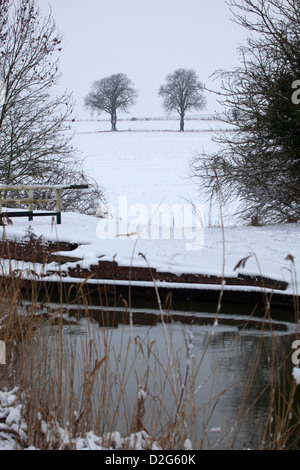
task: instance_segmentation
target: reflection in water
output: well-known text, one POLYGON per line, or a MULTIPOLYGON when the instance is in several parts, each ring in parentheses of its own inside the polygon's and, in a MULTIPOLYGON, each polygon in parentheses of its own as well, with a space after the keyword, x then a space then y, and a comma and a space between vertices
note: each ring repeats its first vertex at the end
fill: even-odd
MULTIPOLYGON (((84 387, 93 378, 92 414, 96 424, 104 432, 117 430, 126 433, 132 424, 132 417, 136 412, 137 399, 142 390, 144 398, 143 428, 160 432, 172 417, 183 395, 184 388, 188 421, 184 424, 192 441, 197 448, 225 448, 229 445, 234 448, 255 448, 262 439, 268 410, 269 392, 265 390, 270 379, 272 358, 276 351, 276 357, 283 358, 290 353, 291 345, 295 337, 293 325, 282 321, 272 322, 273 335, 267 321, 262 328, 261 319, 235 315, 220 315, 217 323, 214 315, 207 313, 192 314, 181 312, 173 312, 172 316, 166 316, 163 323, 156 311, 134 311, 130 313, 115 309, 103 311, 90 308, 88 317, 77 308, 66 308, 63 318, 65 322, 63 340, 64 347, 73 360, 74 380, 72 380, 72 393, 80 398, 84 387), (104 364, 94 373, 95 366, 109 356, 110 368, 104 371, 104 364), (101 414, 99 409, 105 402, 106 412, 101 414), (123 387, 121 401, 119 390, 123 387), (194 401, 196 412, 191 409, 194 401), (97 419, 101 415, 101 424, 97 419), (114 414, 117 406, 119 412, 114 414)), ((44 336, 55 337, 55 328, 52 324, 45 327, 44 336)), ((66 384, 66 394, 70 391, 66 384)), ((56 347, 53 340, 52 347, 56 347)))

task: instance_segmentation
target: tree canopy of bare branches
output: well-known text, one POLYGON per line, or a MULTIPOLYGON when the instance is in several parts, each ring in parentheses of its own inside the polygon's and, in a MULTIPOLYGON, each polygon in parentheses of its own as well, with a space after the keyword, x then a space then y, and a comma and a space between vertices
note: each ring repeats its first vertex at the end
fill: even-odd
POLYGON ((300 108, 299 103, 292 99, 300 74, 300 0, 230 0, 229 4, 232 12, 234 21, 249 31, 249 37, 245 44, 239 47, 240 66, 231 71, 218 71, 215 76, 221 80, 220 102, 225 105, 225 115, 222 119, 232 126, 232 132, 227 132, 215 139, 221 146, 216 154, 198 156, 193 163, 193 172, 208 194, 222 192, 223 197, 232 197, 240 199, 240 215, 247 220, 258 220, 262 222, 294 222, 300 219, 300 108))
POLYGON ((179 68, 166 77, 166 83, 160 87, 158 93, 163 99, 163 107, 167 113, 174 111, 178 112, 180 119, 180 131, 184 131, 184 121, 186 112, 193 109, 195 110, 199 110, 204 108, 207 103, 203 94, 203 84, 199 80, 195 70, 179 68))
POLYGON ((116 132, 117 114, 118 110, 125 112, 128 112, 130 107, 134 105, 138 94, 131 80, 123 73, 118 73, 102 79, 95 81, 90 92, 85 99, 85 106, 93 112, 95 111, 99 113, 104 112, 108 113, 111 118, 111 130, 116 132))
POLYGON ((0 182, 7 185, 20 184, 64 184, 89 183, 91 188, 79 203, 77 194, 76 199, 65 198, 65 205, 73 209, 84 211, 95 211, 98 204, 97 199, 102 198, 102 191, 94 181, 84 175, 81 162, 72 146, 71 135, 68 122, 73 110, 72 96, 68 92, 58 95, 54 90, 60 79, 58 55, 62 47, 61 40, 51 14, 47 17, 42 16, 35 0, 19 0, 15 3, 8 0, 0 0, 0 79, 3 86, 0 107, 0 151, 1 157, 0 182))

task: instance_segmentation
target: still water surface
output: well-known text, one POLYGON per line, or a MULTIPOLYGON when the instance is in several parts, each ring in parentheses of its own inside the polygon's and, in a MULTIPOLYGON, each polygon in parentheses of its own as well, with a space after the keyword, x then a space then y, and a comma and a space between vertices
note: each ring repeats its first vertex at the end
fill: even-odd
MULTIPOLYGON (((96 426, 103 432, 112 431, 129 432, 136 412, 137 399, 143 400, 143 412, 141 419, 145 429, 160 432, 174 417, 178 408, 185 411, 184 430, 195 448, 257 448, 262 439, 268 412, 269 392, 266 388, 271 376, 273 360, 281 362, 291 354, 291 346, 295 338, 296 331, 294 323, 279 320, 272 322, 272 333, 268 321, 262 322, 261 318, 235 314, 220 314, 217 319, 214 314, 207 312, 175 312, 162 318, 158 311, 137 309, 129 313, 119 310, 90 308, 88 317, 76 307, 68 308, 64 311, 63 344, 67 354, 71 357, 74 376, 72 383, 72 392, 75 396, 82 397, 84 386, 93 382, 92 403, 92 414, 96 426), (109 366, 99 365, 103 358, 109 359, 109 366)), ((55 337, 54 326, 45 329, 45 337, 55 337)), ((71 393, 66 383, 65 394, 71 393)), ((292 369, 292 362, 288 359, 288 368, 292 369)))

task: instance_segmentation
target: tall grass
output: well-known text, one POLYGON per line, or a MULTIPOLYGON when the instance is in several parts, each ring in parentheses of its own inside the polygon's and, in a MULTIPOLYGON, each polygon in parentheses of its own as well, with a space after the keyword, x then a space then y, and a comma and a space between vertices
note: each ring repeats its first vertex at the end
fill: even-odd
MULTIPOLYGON (((11 274, 0 279, 1 302, 0 307, 0 340, 5 341, 7 353, 6 366, 0 366, 1 389, 18 387, 18 393, 27 427, 26 440, 16 434, 16 445, 23 447, 33 446, 40 449, 73 448, 77 440, 92 431, 97 436, 102 436, 106 447, 117 447, 115 431, 134 438, 122 442, 124 448, 135 447, 135 440, 143 436, 143 448, 183 449, 190 445, 194 449, 235 448, 241 426, 251 415, 251 410, 262 397, 267 397, 268 405, 267 412, 260 422, 255 441, 255 449, 280 449, 296 447, 300 424, 299 393, 290 372, 290 351, 283 351, 272 329, 271 300, 265 292, 265 315, 261 323, 262 332, 259 343, 250 360, 237 414, 229 431, 221 432, 213 442, 208 437, 207 430, 219 400, 227 391, 227 387, 214 393, 213 383, 226 357, 241 338, 247 325, 247 321, 224 355, 216 363, 208 376, 203 379, 201 371, 216 329, 220 308, 218 303, 215 319, 199 360, 193 356, 193 327, 183 328, 181 345, 174 344, 174 319, 171 311, 164 311, 154 280, 153 287, 156 294, 163 340, 159 343, 151 334, 151 325, 143 336, 134 328, 130 299, 120 299, 115 295, 114 308, 108 308, 108 298, 105 292, 98 290, 100 308, 96 311, 89 308, 90 300, 85 280, 81 285, 67 288, 61 283, 58 290, 58 303, 52 305, 52 291, 47 291, 34 279, 25 282, 20 276, 11 274), (268 381, 254 400, 252 392, 260 366, 261 356, 268 353, 268 381), (267 327, 272 332, 272 348, 267 351, 263 332, 267 327), (208 398, 198 400, 206 385, 212 388, 208 398)), ((295 321, 298 326, 299 312, 295 294, 295 321)))

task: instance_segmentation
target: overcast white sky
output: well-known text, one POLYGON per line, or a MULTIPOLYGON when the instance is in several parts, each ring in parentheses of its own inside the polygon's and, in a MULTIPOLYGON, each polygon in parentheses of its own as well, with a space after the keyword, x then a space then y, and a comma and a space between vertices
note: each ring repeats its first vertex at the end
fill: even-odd
MULTIPOLYGON (((83 100, 90 90, 92 82, 115 73, 125 73, 134 83, 139 92, 137 104, 131 110, 128 117, 164 116, 161 100, 157 95, 158 87, 164 83, 166 75, 181 67, 194 69, 203 83, 208 87, 218 86, 208 77, 218 69, 229 69, 238 64, 237 47, 244 39, 248 33, 230 20, 231 14, 224 0, 37 0, 43 14, 51 10, 58 29, 63 37, 63 50, 60 57, 60 69, 62 73, 61 86, 73 92, 76 103, 76 118, 91 118, 90 113, 84 109, 83 100)), ((210 113, 219 108, 214 95, 206 93, 207 107, 202 113, 210 113)))

